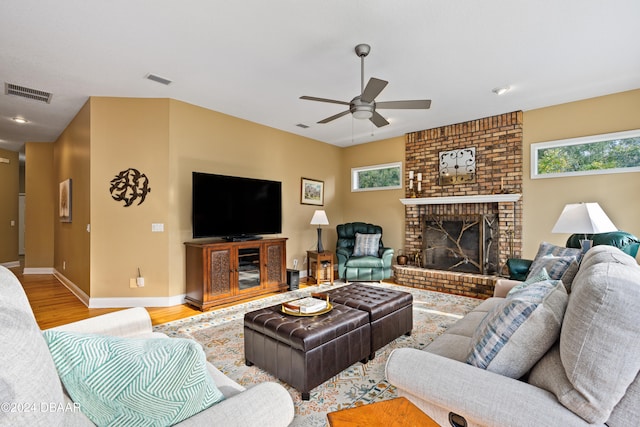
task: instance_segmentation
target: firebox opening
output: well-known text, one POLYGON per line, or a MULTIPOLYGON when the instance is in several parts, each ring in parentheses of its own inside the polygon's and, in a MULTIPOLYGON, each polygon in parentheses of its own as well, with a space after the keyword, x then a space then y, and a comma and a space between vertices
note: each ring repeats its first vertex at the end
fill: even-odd
POLYGON ((493 214, 474 214, 472 215, 428 215, 425 219, 423 231, 422 266, 426 268, 450 271, 486 274, 495 274, 498 269, 498 231, 497 216, 493 214))

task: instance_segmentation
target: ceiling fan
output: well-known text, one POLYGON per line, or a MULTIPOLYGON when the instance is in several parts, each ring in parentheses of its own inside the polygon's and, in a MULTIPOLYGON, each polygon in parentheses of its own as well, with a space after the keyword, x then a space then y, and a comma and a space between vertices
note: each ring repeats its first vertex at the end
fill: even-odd
POLYGON ((350 109, 324 119, 316 123, 322 124, 330 122, 343 116, 350 113, 357 119, 368 119, 378 127, 386 126, 390 123, 376 111, 376 108, 381 109, 430 109, 431 100, 414 100, 396 101, 376 102, 375 99, 386 86, 389 82, 375 78, 370 78, 365 88, 364 85, 364 58, 369 54, 371 47, 366 44, 358 44, 355 48, 355 52, 361 59, 361 94, 355 97, 349 102, 309 96, 301 96, 300 99, 346 105, 348 105, 350 109))

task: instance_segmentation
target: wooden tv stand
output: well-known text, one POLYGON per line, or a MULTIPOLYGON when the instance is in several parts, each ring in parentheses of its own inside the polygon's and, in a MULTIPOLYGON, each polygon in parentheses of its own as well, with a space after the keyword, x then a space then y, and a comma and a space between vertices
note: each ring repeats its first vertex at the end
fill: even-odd
POLYGON ((186 302, 204 311, 216 306, 257 296, 268 293, 282 291, 288 288, 286 281, 286 238, 270 238, 268 239, 235 242, 217 241, 204 243, 196 242, 186 242, 186 302))

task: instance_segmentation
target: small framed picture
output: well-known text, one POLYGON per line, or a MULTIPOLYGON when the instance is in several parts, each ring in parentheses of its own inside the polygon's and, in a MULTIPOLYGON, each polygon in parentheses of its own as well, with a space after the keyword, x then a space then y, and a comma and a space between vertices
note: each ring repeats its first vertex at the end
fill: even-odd
POLYGON ((301 178, 301 204, 316 205, 320 206, 324 205, 324 182, 322 181, 306 178, 301 178))
POLYGON ((59 188, 59 217, 61 222, 65 222, 70 223, 72 220, 72 182, 70 178, 60 183, 59 188))

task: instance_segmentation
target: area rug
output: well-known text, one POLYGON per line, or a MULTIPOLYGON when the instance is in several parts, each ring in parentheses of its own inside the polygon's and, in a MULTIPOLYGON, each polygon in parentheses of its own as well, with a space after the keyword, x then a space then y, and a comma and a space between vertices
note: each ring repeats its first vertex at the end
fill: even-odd
POLYGON ((396 348, 407 347, 422 349, 482 301, 476 299, 382 283, 366 283, 370 285, 413 293, 413 305, 414 327, 410 337, 402 336, 376 352, 375 358, 366 364, 357 363, 311 391, 310 401, 302 401, 299 392, 256 366, 247 367, 244 362, 243 319, 244 313, 308 295, 312 292, 320 292, 336 288, 345 284, 314 286, 284 293, 156 326, 154 330, 175 337, 191 338, 201 343, 210 362, 226 375, 244 387, 248 387, 266 381, 280 382, 291 394, 295 407, 295 417, 292 426, 314 427, 327 425, 326 413, 397 397, 395 388, 385 380, 384 369, 386 361, 391 351, 396 348))

